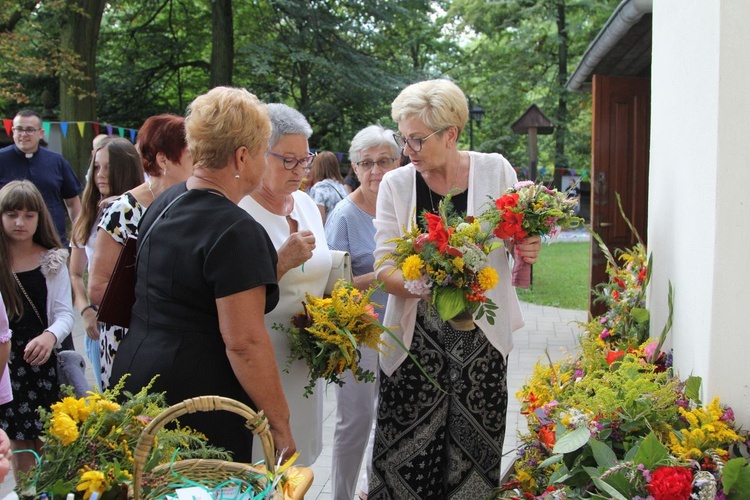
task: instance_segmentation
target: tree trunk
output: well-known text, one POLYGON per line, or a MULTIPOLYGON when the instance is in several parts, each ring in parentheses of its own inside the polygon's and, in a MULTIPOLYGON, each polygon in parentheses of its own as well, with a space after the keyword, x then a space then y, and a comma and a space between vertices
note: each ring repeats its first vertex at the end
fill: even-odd
MULTIPOLYGON (((60 121, 97 121, 96 84, 96 56, 101 19, 106 2, 102 0, 68 0, 64 14, 61 18, 61 49, 74 53, 79 59, 83 75, 82 79, 60 78, 60 121)), ((75 126, 69 128, 69 133, 63 143, 63 154, 70 163, 79 178, 83 180, 90 155, 91 145, 94 135, 93 127, 89 124, 84 129, 84 136, 80 137, 75 126)))
POLYGON ((222 85, 232 85, 234 47, 233 40, 233 23, 232 0, 211 0, 212 20, 212 48, 210 74, 210 88, 222 85))
POLYGON ((565 153, 565 143, 567 132, 568 118, 566 85, 568 78, 568 72, 567 68, 568 58, 568 38, 566 22, 566 7, 565 0, 557 0, 557 13, 556 17, 558 33, 558 80, 559 92, 557 112, 557 125, 554 132, 555 136, 555 167, 554 178, 555 186, 561 186, 563 170, 569 168, 568 159, 565 153))

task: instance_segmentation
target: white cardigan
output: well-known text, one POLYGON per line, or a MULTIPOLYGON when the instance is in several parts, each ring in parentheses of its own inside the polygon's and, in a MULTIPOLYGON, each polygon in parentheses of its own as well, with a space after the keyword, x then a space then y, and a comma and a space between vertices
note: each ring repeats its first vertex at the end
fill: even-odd
MULTIPOLYGON (((379 188, 374 224, 376 229, 374 258, 376 263, 395 249, 395 243, 385 243, 390 239, 401 237, 403 227, 409 229, 416 224, 415 216, 416 204, 416 169, 410 164, 404 167, 395 169, 384 176, 379 188)), ((477 322, 491 344, 506 357, 512 348, 512 332, 522 327, 524 323, 515 290, 511 285, 511 274, 505 251, 497 249, 489 255, 490 264, 499 273, 499 284, 486 294, 498 306, 494 325, 489 325, 485 316, 477 322)), ((469 169, 467 215, 477 215, 487 208, 487 203, 505 193, 507 189, 517 182, 517 177, 509 162, 502 155, 470 152, 470 165, 469 169)), ((416 321, 417 305, 420 299, 390 295, 383 323, 409 348, 411 344, 416 321)), ((380 366, 389 377, 408 356, 388 335, 384 333, 383 340, 394 349, 380 355, 380 366)), ((386 276, 395 266, 394 260, 386 260, 376 270, 377 276, 386 276)))
POLYGON ((54 334, 57 339, 56 348, 61 348, 61 343, 72 331, 74 324, 71 285, 67 268, 67 260, 68 252, 64 249, 51 249, 45 253, 40 262, 42 274, 46 277, 47 293, 47 312, 48 326, 45 330, 54 334))

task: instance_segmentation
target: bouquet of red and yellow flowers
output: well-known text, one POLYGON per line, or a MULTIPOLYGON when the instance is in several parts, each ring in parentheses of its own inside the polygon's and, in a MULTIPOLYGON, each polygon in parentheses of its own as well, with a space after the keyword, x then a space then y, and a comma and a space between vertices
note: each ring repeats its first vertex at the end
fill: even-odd
POLYGON ((401 237, 390 240, 396 244, 395 250, 386 257, 394 261, 403 274, 406 288, 415 295, 429 295, 442 321, 451 320, 467 312, 479 319, 486 314, 489 323, 493 324, 497 306, 486 296, 486 292, 496 286, 499 278, 496 270, 489 266, 488 255, 495 248, 502 246, 502 242, 493 241, 493 234, 483 229, 479 220, 473 217, 465 217, 452 213, 450 196, 440 202, 438 214, 426 212, 421 216, 422 226, 415 225, 401 237))
MULTIPOLYGON (((563 229, 576 227, 583 222, 582 218, 575 216, 574 210, 578 200, 566 197, 564 193, 530 181, 523 181, 517 183, 502 196, 494 201, 491 207, 480 216, 481 221, 489 223, 493 234, 503 240, 508 239, 518 244, 529 236, 536 235, 554 237, 563 229)), ((513 286, 529 287, 530 279, 530 266, 521 259, 514 259, 513 286)))
POLYGON ((380 350, 381 341, 380 336, 386 329, 379 321, 375 308, 383 306, 369 300, 376 289, 372 287, 365 291, 355 288, 353 284, 339 279, 330 297, 320 298, 307 294, 303 304, 304 310, 292 317, 292 327, 287 329, 276 323, 273 328, 287 333, 291 343, 291 351, 286 366, 298 359, 304 360, 309 368, 310 383, 305 387, 304 397, 308 397, 313 391, 318 378, 324 378, 328 384, 333 383, 343 386, 342 376, 347 370, 351 371, 357 381, 373 382, 376 374, 362 369, 358 364, 361 357, 360 348, 363 346, 380 350))

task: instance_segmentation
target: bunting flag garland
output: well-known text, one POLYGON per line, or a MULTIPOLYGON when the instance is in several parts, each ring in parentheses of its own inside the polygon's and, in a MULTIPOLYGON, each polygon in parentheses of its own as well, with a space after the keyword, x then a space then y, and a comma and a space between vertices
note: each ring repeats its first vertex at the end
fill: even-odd
MULTIPOLYGON (((101 131, 106 130, 107 135, 118 135, 121 137, 129 138, 131 142, 135 142, 138 130, 109 124, 103 124, 98 122, 86 121, 73 121, 67 122, 47 121, 43 121, 42 124, 45 136, 49 139, 51 132, 54 130, 53 125, 59 126, 63 138, 67 138, 69 125, 75 125, 79 132, 80 137, 85 137, 86 127, 90 124, 93 130, 95 136, 100 134, 101 131)), ((3 118, 3 127, 5 132, 8 137, 12 137, 13 120, 9 118, 3 118)))

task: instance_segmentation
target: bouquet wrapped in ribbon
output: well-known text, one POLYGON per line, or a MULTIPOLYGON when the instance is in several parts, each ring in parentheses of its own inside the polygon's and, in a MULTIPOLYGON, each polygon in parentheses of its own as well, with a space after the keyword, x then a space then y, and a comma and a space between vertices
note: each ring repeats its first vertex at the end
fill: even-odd
POLYGON ((355 288, 353 284, 340 279, 335 286, 330 297, 320 298, 307 294, 303 304, 304 310, 293 317, 291 328, 287 329, 278 324, 273 325, 274 329, 287 332, 291 343, 291 352, 287 361, 287 367, 297 359, 304 360, 309 368, 310 382, 305 388, 304 396, 308 397, 312 393, 318 378, 323 378, 328 384, 333 383, 343 386, 342 376, 347 370, 351 371, 357 381, 371 382, 375 380, 375 374, 360 367, 359 362, 361 355, 360 348, 364 346, 380 351, 382 333, 387 330, 379 321, 375 308, 383 306, 369 300, 376 289, 372 287, 365 291, 355 288))
POLYGON ((499 278, 496 270, 489 266, 488 254, 503 243, 498 241, 493 241, 493 234, 483 229, 479 220, 471 216, 465 217, 452 213, 450 196, 440 202, 438 214, 426 212, 420 217, 422 224, 414 226, 401 237, 390 240, 396 244, 395 250, 386 257, 394 260, 398 269, 402 271, 406 288, 412 293, 418 295, 429 295, 442 321, 469 318, 473 323, 472 315, 478 319, 486 314, 488 323, 493 324, 497 306, 486 296, 486 292, 496 286, 499 278))
MULTIPOLYGON (((493 205, 479 217, 482 221, 489 223, 493 234, 502 240, 509 239, 518 244, 529 236, 536 235, 554 237, 563 229, 576 227, 583 222, 582 218, 575 216, 574 210, 579 200, 572 198, 567 198, 565 194, 530 181, 523 181, 517 183, 502 196, 494 201, 493 205)), ((530 283, 530 265, 519 258, 514 260, 513 274, 513 286, 527 288, 530 283)))

